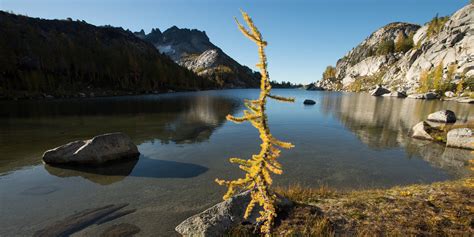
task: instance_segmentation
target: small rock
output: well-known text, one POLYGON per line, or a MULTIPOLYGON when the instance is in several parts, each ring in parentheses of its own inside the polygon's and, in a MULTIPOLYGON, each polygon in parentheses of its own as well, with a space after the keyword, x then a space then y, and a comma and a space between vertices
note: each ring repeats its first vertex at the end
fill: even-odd
POLYGON ((429 133, 430 128, 431 128, 429 124, 423 121, 414 126, 411 131, 410 134, 411 137, 424 140, 434 140, 434 139, 429 133))
POLYGON ((81 92, 78 93, 79 97, 83 97, 82 98, 86 97, 86 94, 81 92))
POLYGON ((455 97, 455 93, 451 91, 447 91, 443 94, 447 97, 450 98, 455 97))
POLYGON ((307 100, 304 100, 303 104, 308 105, 313 105, 317 103, 315 101, 310 99, 305 99, 307 100))
POLYGON ((408 98, 419 99, 425 99, 429 100, 431 99, 435 99, 439 98, 439 95, 437 93, 433 92, 429 92, 425 93, 419 94, 414 94, 408 95, 408 98))
POLYGON ((456 121, 456 117, 454 112, 450 110, 443 110, 430 114, 429 114, 427 119, 428 121, 444 123, 455 123, 456 121))
MULTIPOLYGON (((251 199, 250 195, 250 191, 246 191, 216 205, 200 213, 188 218, 176 227, 175 230, 183 236, 202 236, 213 237, 222 236, 232 228, 244 222, 243 216, 246 208, 251 199)), ((255 220, 261 209, 257 204, 249 217, 246 221, 255 225, 255 220)), ((283 198, 279 198, 278 203, 278 207, 289 207, 293 205, 293 203, 287 199, 283 198)))
POLYGON ((382 96, 382 95, 390 93, 390 90, 384 88, 380 86, 377 86, 370 94, 373 96, 382 96))
POLYGON ((392 92, 387 94, 383 94, 382 96, 387 97, 392 97, 403 98, 407 97, 406 92, 402 91, 394 91, 392 92))
POLYGON ((447 135, 447 144, 445 144, 449 147, 452 147, 468 149, 474 150, 474 134, 471 128, 458 128, 457 129, 453 129, 448 132, 447 135))
POLYGON ((110 133, 97 136, 89 140, 75 141, 47 151, 43 154, 43 161, 49 164, 101 164, 110 161, 128 158, 138 158, 139 154, 137 146, 134 144, 128 136, 122 133, 110 133))

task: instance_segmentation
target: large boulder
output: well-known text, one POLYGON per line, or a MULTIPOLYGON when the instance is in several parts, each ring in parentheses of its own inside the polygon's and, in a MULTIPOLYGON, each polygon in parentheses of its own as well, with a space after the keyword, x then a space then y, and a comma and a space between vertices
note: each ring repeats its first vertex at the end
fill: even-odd
POLYGON ((468 149, 474 150, 474 134, 471 128, 458 128, 457 129, 453 129, 448 132, 447 135, 447 144, 445 144, 449 147, 452 147, 468 149))
POLYGON ((308 105, 313 105, 317 103, 313 100, 309 99, 305 99, 303 103, 303 104, 308 105))
POLYGON ((410 136, 414 138, 425 140, 434 140, 434 138, 430 135, 430 131, 432 128, 429 124, 423 121, 415 125, 410 132, 410 136))
POLYGON ((390 93, 390 90, 384 88, 380 86, 378 86, 373 90, 372 90, 370 94, 373 96, 382 96, 382 95, 390 93))
POLYGON ((456 117, 454 112, 450 110, 443 110, 430 114, 429 114, 427 119, 428 121, 444 123, 455 123, 456 121, 456 117))
POLYGON ((109 161, 117 160, 127 158, 138 158, 139 152, 137 147, 128 136, 122 133, 110 133, 97 136, 89 140, 85 140, 75 141, 47 151, 43 155, 43 162, 50 164, 102 164, 109 161))
MULTIPOLYGON (((243 219, 246 208, 251 199, 250 190, 234 196, 200 213, 190 217, 178 225, 175 229, 177 232, 183 236, 201 236, 212 237, 223 236, 234 227, 244 222, 244 221, 252 224, 256 224, 256 219, 259 215, 258 213, 262 210, 257 204, 247 220, 243 219)), ((280 197, 278 201, 278 207, 281 208, 288 207, 294 205, 291 201, 280 197)))

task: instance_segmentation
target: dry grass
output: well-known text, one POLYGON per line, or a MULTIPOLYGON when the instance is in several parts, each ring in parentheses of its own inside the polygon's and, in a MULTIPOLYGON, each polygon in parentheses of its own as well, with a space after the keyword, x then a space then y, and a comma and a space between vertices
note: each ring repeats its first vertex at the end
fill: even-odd
MULTIPOLYGON (((396 187, 388 189, 377 189, 348 192, 337 192, 326 187, 314 188, 307 188, 297 185, 275 189, 278 193, 298 203, 290 210, 280 210, 272 236, 474 236, 474 177, 454 181, 441 182, 428 185, 414 185, 403 187, 396 187)), ((234 229, 232 236, 259 236, 252 232, 251 224, 234 229)))

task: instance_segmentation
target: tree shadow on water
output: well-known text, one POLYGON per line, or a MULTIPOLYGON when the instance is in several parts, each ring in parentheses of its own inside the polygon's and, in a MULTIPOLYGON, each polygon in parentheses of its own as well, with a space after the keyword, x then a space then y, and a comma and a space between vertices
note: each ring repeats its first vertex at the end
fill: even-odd
POLYGON ((152 159, 142 155, 137 159, 132 159, 108 163, 101 166, 96 166, 92 167, 88 166, 67 165, 51 165, 45 164, 45 169, 50 174, 59 177, 75 177, 79 176, 97 184, 107 185, 121 181, 127 176, 149 178, 192 178, 206 172, 208 168, 203 166, 194 164, 172 161, 152 159))

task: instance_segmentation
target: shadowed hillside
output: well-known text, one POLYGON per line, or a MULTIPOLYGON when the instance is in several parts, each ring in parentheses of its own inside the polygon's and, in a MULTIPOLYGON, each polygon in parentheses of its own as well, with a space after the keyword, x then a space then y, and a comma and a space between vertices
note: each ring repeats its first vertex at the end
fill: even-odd
POLYGON ((131 32, 109 26, 97 27, 84 22, 68 20, 47 20, 16 15, 0 11, 0 67, 0 97, 35 97, 47 94, 57 96, 100 95, 108 95, 174 90, 195 90, 215 87, 215 83, 196 75, 187 69, 177 65, 166 56, 161 54, 150 44, 134 36, 131 32))

